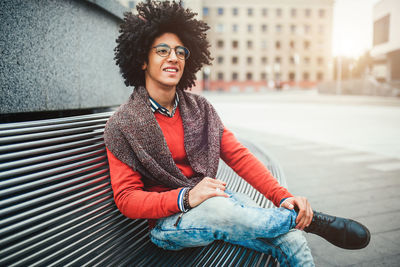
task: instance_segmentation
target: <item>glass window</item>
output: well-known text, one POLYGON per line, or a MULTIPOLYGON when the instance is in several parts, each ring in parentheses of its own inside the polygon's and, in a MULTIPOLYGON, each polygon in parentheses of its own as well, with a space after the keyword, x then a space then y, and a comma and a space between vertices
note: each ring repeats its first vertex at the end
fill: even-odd
POLYGON ((207 7, 203 7, 203 16, 208 16, 209 14, 209 8, 207 7))
POLYGON ((262 32, 267 32, 267 25, 266 24, 262 24, 261 27, 262 32))
POLYGON ((261 63, 265 65, 265 63, 266 65, 268 61, 267 57, 262 57, 261 59, 261 63))
POLYGON ((253 60, 252 57, 247 57, 247 64, 252 64, 253 60))
POLYGON ((309 57, 305 57, 304 59, 304 63, 307 64, 311 63, 310 62, 310 58, 309 57))
POLYGON ((238 25, 237 24, 233 24, 232 27, 232 31, 234 32, 238 32, 238 25))
POLYGON ((262 16, 264 17, 268 16, 268 9, 267 8, 263 8, 262 11, 262 16))
POLYGON ((282 10, 283 9, 280 8, 276 9, 276 15, 277 17, 281 17, 282 15, 282 10))
POLYGON ((246 75, 247 80, 252 80, 252 76, 253 77, 251 72, 248 72, 246 75))
POLYGON ((324 76, 322 72, 318 72, 317 75, 317 80, 319 81, 323 81, 323 78, 324 76))
POLYGON ((223 80, 224 78, 224 74, 222 72, 218 72, 217 76, 218 78, 218 80, 223 80))
POLYGON ((251 33, 253 30, 253 25, 252 24, 248 24, 247 27, 248 32, 251 33))
POLYGON ((311 26, 309 25, 304 25, 304 30, 305 34, 309 34, 311 30, 311 26))
POLYGON ((238 62, 238 57, 234 56, 233 58, 232 56, 232 64, 237 64, 238 62))
POLYGON ((252 16, 253 14, 253 9, 252 8, 248 8, 247 11, 248 16, 252 16))
POLYGON ((308 72, 304 72, 303 75, 303 80, 308 81, 309 79, 309 73, 308 72))
POLYGON ((281 33, 282 31, 282 25, 278 24, 277 26, 276 24, 276 31, 277 33, 281 33))
POLYGON ((295 48, 295 43, 292 39, 292 41, 290 41, 290 48, 293 49, 295 48))
POLYGON ((305 15, 306 17, 310 17, 311 15, 311 9, 305 9, 305 15))
POLYGON ((276 57, 275 59, 275 63, 281 63, 281 58, 280 57, 276 57))
POLYGON ((276 49, 280 49, 281 48, 281 44, 280 41, 276 41, 275 44, 276 49))
POLYGON ((325 16, 325 10, 323 9, 319 9, 319 16, 320 18, 324 18, 325 16))
POLYGON ((233 41, 232 42, 232 47, 234 48, 238 48, 238 42, 239 41, 235 40, 233 41))
POLYGON ((224 9, 220 7, 220 8, 217 9, 217 13, 219 16, 223 15, 224 11, 224 9))
POLYGON ((323 65, 324 60, 323 59, 322 57, 318 57, 317 60, 318 65, 323 65))
POLYGON ((295 60, 293 56, 291 56, 289 61, 290 63, 291 64, 295 64, 295 60))
POLYGON ((220 55, 217 59, 217 62, 220 64, 222 64, 224 60, 225 59, 221 56, 220 55))
POLYGON ((295 73, 294 72, 290 72, 289 75, 289 80, 291 81, 295 81, 295 73))
POLYGON ((224 41, 222 40, 218 40, 217 43, 217 47, 219 48, 223 48, 224 46, 224 41))
POLYGON ((293 8, 292 10, 291 8, 291 17, 296 17, 297 15, 297 10, 293 8))
POLYGON ((224 31, 224 25, 220 23, 221 24, 217 24, 216 31, 219 33, 223 33, 224 31))
POLYGON ((232 12, 233 16, 237 16, 238 14, 238 7, 237 9, 236 7, 232 9, 232 12))
POLYGON ((238 78, 238 73, 234 72, 232 74, 232 80, 237 80, 238 78))
POLYGON ((250 41, 247 41, 247 48, 252 48, 253 46, 253 45, 252 41, 248 40, 250 41))
POLYGON ((262 40, 261 43, 261 48, 264 50, 268 49, 267 48, 267 41, 266 40, 262 40))
POLYGON ((306 50, 310 49, 310 41, 304 41, 304 49, 308 49, 306 50))
POLYGON ((323 34, 324 32, 324 25, 319 25, 318 30, 319 34, 323 34))
POLYGON ((296 25, 291 25, 290 28, 292 34, 295 34, 296 32, 296 25))
POLYGON ((267 80, 267 74, 264 72, 262 72, 261 75, 260 79, 261 77, 261 80, 267 80))

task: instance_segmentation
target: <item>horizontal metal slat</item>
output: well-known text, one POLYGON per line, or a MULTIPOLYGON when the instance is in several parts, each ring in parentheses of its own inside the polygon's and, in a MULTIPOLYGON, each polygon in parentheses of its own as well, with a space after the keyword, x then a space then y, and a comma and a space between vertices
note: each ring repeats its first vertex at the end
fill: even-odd
POLYGON ((21 167, 22 166, 31 166, 37 163, 42 162, 46 162, 60 158, 64 158, 75 154, 83 153, 94 150, 102 148, 104 148, 104 144, 103 143, 99 143, 97 144, 93 144, 85 146, 82 146, 78 148, 71 149, 64 151, 54 153, 50 153, 45 155, 28 158, 19 160, 15 160, 13 161, 0 164, 0 171, 2 170, 21 167))
POLYGON ((100 130, 95 130, 91 132, 87 133, 76 134, 63 136, 60 137, 50 138, 43 140, 39 140, 13 144, 4 145, 0 146, 0 152, 1 154, 5 153, 9 153, 13 151, 18 151, 40 147, 48 146, 56 144, 61 144, 74 141, 78 141, 90 138, 102 136, 104 131, 99 129, 100 130))
POLYGON ((36 140, 41 139, 45 139, 55 137, 75 134, 84 133, 96 130, 103 129, 104 129, 104 125, 91 125, 93 126, 88 126, 77 128, 68 129, 51 131, 41 133, 37 133, 25 134, 16 136, 2 137, 0 139, 0 145, 5 145, 11 143, 16 143, 36 140))
POLYGON ((33 156, 38 154, 49 153, 56 151, 73 149, 74 148, 87 145, 99 143, 103 143, 103 137, 99 136, 93 138, 85 139, 73 142, 63 143, 55 145, 46 146, 28 150, 22 151, 13 152, 5 154, 0 155, 0 162, 3 161, 8 161, 17 159, 23 157, 28 157, 33 156))
POLYGON ((108 198, 104 198, 97 201, 81 207, 80 209, 74 210, 62 215, 58 220, 62 220, 64 221, 55 227, 49 228, 41 232, 37 235, 27 238, 28 239, 23 238, 20 242, 3 249, 0 254, 1 261, 6 262, 16 262, 16 259, 20 258, 26 255, 31 254, 33 250, 39 250, 39 248, 48 242, 52 244, 52 240, 55 240, 62 236, 69 235, 68 233, 80 228, 86 224, 93 224, 90 222, 97 220, 105 215, 109 216, 112 214, 119 214, 109 197, 108 198), (88 211, 84 214, 78 216, 74 215, 83 211, 88 211), (101 206, 97 207, 95 206, 101 204, 101 206), (66 219, 71 218, 70 221, 66 219))
POLYGON ((96 125, 100 125, 104 126, 109 118, 105 118, 103 119, 99 119, 86 121, 76 122, 64 123, 49 125, 42 126, 28 127, 14 129, 4 130, 0 130, 0 137, 23 135, 36 133, 47 132, 58 130, 75 128, 79 128, 96 125))
MULTIPOLYGON (((106 160, 107 159, 105 155, 101 155, 94 158, 88 158, 90 159, 80 161, 43 171, 14 178, 2 181, 0 181, 0 196, 3 197, 15 192, 19 188, 15 185, 26 183, 28 183, 32 181, 36 181, 40 183, 40 179, 46 177, 50 176, 56 179, 61 179, 64 177, 66 178, 73 175, 76 171, 76 174, 80 173, 81 169, 78 168, 85 166, 89 168, 93 168, 99 164, 108 164, 106 160)), ((44 183, 48 181, 48 178, 42 180, 44 183)))
POLYGON ((107 118, 111 116, 114 112, 103 112, 105 113, 100 113, 85 115, 66 117, 54 119, 41 120, 35 121, 29 121, 13 123, 8 123, 0 124, 0 130, 4 130, 20 128, 33 127, 43 126, 62 123, 83 121, 97 119, 107 118))
MULTIPOLYGON (((0 236, 5 236, 0 241, 0 245, 3 246, 7 244, 7 243, 11 243, 23 237, 51 226, 55 219, 56 219, 55 214, 61 213, 71 208, 87 201, 89 201, 97 197, 108 195, 112 196, 112 191, 109 187, 107 188, 104 184, 94 188, 90 189, 69 197, 69 198, 65 200, 61 200, 54 204, 48 204, 51 205, 57 206, 55 209, 47 211, 11 225, 0 229, 0 236), (46 219, 47 221, 41 223, 39 222, 46 219), (55 205, 60 203, 66 205, 55 205), (67 202, 70 200, 75 200, 72 202, 67 202), (98 191, 103 188, 105 189, 98 191)), ((18 216, 18 220, 19 218, 22 216, 18 216)), ((3 222, 0 223, 4 224, 3 222)))
MULTIPOLYGON (((81 183, 88 180, 94 182, 100 178, 94 178, 99 176, 108 172, 107 168, 102 170, 97 170, 92 173, 85 175, 63 182, 59 183, 36 190, 27 192, 27 193, 9 198, 6 199, 0 203, 0 216, 7 216, 7 213, 14 213, 20 209, 25 209, 31 206, 38 205, 41 203, 45 203, 55 197, 60 197, 63 193, 67 192, 71 192, 77 187, 85 184, 81 183)), ((105 177, 109 177, 108 175, 104 176, 105 177)))

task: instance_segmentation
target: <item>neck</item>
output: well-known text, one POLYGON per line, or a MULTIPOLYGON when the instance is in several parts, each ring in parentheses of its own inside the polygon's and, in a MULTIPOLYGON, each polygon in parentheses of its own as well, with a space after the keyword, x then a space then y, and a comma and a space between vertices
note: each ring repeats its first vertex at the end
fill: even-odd
POLYGON ((148 87, 150 88, 146 88, 150 96, 157 102, 162 106, 166 108, 171 112, 173 108, 176 91, 175 87, 171 89, 171 88, 167 90, 164 90, 160 88, 148 87))

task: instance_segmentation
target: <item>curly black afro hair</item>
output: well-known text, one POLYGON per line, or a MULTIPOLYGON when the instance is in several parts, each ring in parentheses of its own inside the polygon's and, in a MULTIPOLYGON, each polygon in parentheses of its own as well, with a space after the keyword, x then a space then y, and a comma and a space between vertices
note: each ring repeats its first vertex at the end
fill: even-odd
POLYGON ((195 73, 200 70, 204 64, 210 65, 212 60, 209 50, 210 45, 206 37, 206 31, 210 28, 205 22, 194 19, 197 14, 188 9, 183 8, 181 1, 177 2, 173 1, 148 1, 137 4, 138 16, 129 12, 125 13, 124 23, 121 25, 120 34, 116 41, 115 56, 116 64, 119 65, 121 72, 127 86, 145 86, 145 76, 142 67, 143 63, 148 61, 148 54, 154 39, 167 32, 176 34, 183 43, 190 51, 190 57, 186 60, 185 65, 184 72, 177 86, 177 89, 188 89, 195 85, 195 73))

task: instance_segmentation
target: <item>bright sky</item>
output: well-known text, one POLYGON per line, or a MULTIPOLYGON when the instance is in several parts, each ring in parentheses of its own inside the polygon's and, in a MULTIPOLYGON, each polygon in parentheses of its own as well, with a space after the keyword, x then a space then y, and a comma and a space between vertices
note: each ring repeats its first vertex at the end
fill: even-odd
POLYGON ((334 57, 339 55, 353 57, 357 57, 363 54, 364 52, 372 47, 372 11, 374 4, 381 0, 335 0, 334 8, 333 31, 333 44, 332 51, 334 57))

